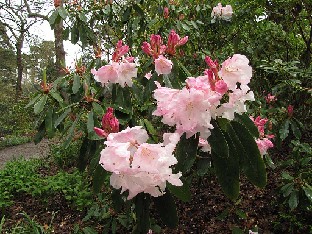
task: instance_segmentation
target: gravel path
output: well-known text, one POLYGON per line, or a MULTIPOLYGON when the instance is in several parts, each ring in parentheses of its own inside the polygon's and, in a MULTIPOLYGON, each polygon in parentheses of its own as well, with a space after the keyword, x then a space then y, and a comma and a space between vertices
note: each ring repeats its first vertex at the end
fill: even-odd
POLYGON ((49 145, 48 147, 49 142, 47 139, 43 139, 40 143, 36 145, 32 142, 20 145, 8 147, 4 149, 0 150, 0 169, 3 168, 6 162, 14 159, 22 157, 26 159, 33 158, 37 158, 47 156, 49 149, 49 145))

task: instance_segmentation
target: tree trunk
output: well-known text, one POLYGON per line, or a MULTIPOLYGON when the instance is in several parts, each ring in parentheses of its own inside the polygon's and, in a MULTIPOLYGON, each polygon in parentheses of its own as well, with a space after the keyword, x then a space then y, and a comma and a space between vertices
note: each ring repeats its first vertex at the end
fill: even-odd
POLYGON ((22 93, 22 85, 23 69, 22 54, 22 50, 24 37, 24 33, 21 33, 16 43, 17 56, 16 59, 17 57, 16 63, 17 61, 17 72, 18 70, 16 85, 16 98, 18 98, 22 93))
MULTIPOLYGON (((65 57, 65 52, 63 42, 63 21, 62 19, 59 23, 55 24, 54 30, 55 42, 55 49, 56 61, 55 65, 57 72, 58 76, 61 76, 65 74, 63 68, 67 67, 66 66, 65 57)), ((61 6, 63 5, 63 1, 59 1, 61 6)))

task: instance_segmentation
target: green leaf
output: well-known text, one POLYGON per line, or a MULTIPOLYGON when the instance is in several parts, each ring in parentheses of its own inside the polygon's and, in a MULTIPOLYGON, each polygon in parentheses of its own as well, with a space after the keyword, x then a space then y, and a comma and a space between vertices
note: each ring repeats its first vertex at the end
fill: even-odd
POLYGON ((84 139, 80 148, 78 163, 78 165, 77 166, 80 171, 84 171, 88 163, 95 154, 95 153, 97 149, 97 142, 92 140, 89 140, 87 136, 84 139))
POLYGON ((72 140, 74 135, 74 131, 76 127, 77 123, 78 123, 81 116, 81 114, 79 114, 76 118, 75 120, 71 126, 68 131, 68 134, 66 139, 63 144, 63 147, 66 149, 69 145, 71 141, 72 140))
POLYGON ((99 193, 100 192, 102 187, 104 183, 107 179, 108 173, 103 168, 100 164, 98 164, 93 174, 93 190, 95 193, 99 193))
POLYGON ((183 23, 181 23, 182 28, 186 31, 188 31, 186 32, 190 31, 190 27, 187 25, 183 23))
POLYGON ((290 193, 294 191, 294 183, 292 182, 290 183, 288 183, 283 186, 282 186, 281 190, 280 190, 284 197, 290 196, 289 195, 290 193))
POLYGON ((281 176, 282 176, 283 179, 289 180, 293 181, 294 179, 295 178, 288 173, 283 171, 281 176))
POLYGON ((63 99, 60 94, 54 91, 53 92, 49 92, 49 93, 54 99, 60 103, 63 103, 63 99))
POLYGON ((26 108, 27 108, 33 105, 33 104, 43 95, 39 94, 29 102, 25 107, 26 108))
POLYGON ((177 146, 175 155, 178 161, 178 162, 175 167, 175 171, 177 172, 181 171, 183 175, 184 174, 190 169, 195 161, 196 157, 197 149, 199 139, 198 135, 197 137, 194 136, 188 139, 186 139, 186 134, 184 133, 181 137, 181 138, 177 146))
POLYGON ((238 227, 233 227, 232 232, 232 234, 244 234, 244 231, 238 227))
POLYGON ((209 170, 211 170, 212 169, 211 160, 210 158, 201 158, 197 160, 196 167, 197 168, 196 171, 198 176, 203 176, 209 172, 209 170))
POLYGON ((87 127, 87 129, 88 133, 95 131, 94 130, 94 117, 93 110, 91 110, 88 114, 87 127))
POLYGON ((288 203, 291 210, 295 209, 298 205, 299 204, 299 200, 298 193, 297 191, 293 191, 290 195, 290 197, 288 203))
POLYGON ((34 105, 34 113, 37 114, 41 113, 44 107, 44 106, 46 103, 48 96, 46 95, 44 95, 40 97, 38 102, 34 105))
POLYGON ((290 122, 288 118, 280 129, 279 132, 281 140, 283 140, 288 136, 289 132, 289 126, 290 122))
POLYGON ((51 27, 54 28, 54 25, 57 18, 59 16, 59 12, 56 10, 55 9, 51 15, 48 20, 51 27))
POLYGON ((236 215, 237 215, 242 219, 247 219, 247 215, 246 214, 243 210, 239 209, 235 211, 236 215))
POLYGON ((61 6, 57 8, 58 14, 60 15, 63 20, 65 20, 67 18, 68 14, 67 10, 63 7, 61 6))
POLYGON ((97 231, 90 227, 84 227, 83 229, 83 233, 86 234, 98 234, 98 232, 97 231))
POLYGON ((150 121, 146 119, 142 120, 144 121, 144 124, 147 130, 152 136, 153 140, 157 141, 158 137, 157 139, 157 133, 156 129, 155 129, 150 121))
POLYGON ((54 127, 57 128, 58 126, 66 117, 71 111, 71 108, 67 108, 62 115, 59 116, 54 123, 54 127))
POLYGON ((71 40, 70 40, 72 44, 76 44, 79 40, 79 29, 77 24, 75 23, 71 30, 71 40))
POLYGON ((261 188, 265 187, 267 179, 266 173, 265 164, 261 156, 257 145, 254 138, 245 126, 238 122, 232 120, 231 125, 228 129, 232 140, 238 150, 240 158, 240 164, 243 171, 247 177, 249 181, 250 181, 255 185, 261 188))
POLYGON ((45 121, 45 126, 48 137, 48 138, 52 138, 54 135, 53 118, 53 109, 51 108, 49 108, 46 114, 45 121))
POLYGON ((79 90, 81 86, 80 80, 80 76, 78 74, 74 74, 73 80, 73 84, 72 88, 73 94, 76 94, 79 90))
POLYGON ((191 194, 190 189, 187 183, 188 182, 183 181, 183 185, 181 186, 175 186, 169 183, 167 183, 167 186, 170 192, 176 196, 176 197, 185 202, 186 202, 190 201, 191 197, 191 194))
POLYGON ((296 123, 294 122, 296 121, 291 121, 290 124, 292 131, 294 135, 297 139, 300 139, 301 137, 301 132, 298 127, 296 123))
POLYGON ((38 131, 35 136, 34 139, 34 143, 37 144, 42 140, 45 135, 45 130, 46 132, 45 127, 45 121, 43 121, 40 125, 38 131))
POLYGON ((178 223, 178 219, 176 207, 174 200, 169 191, 165 191, 167 192, 162 196, 161 196, 154 198, 154 201, 156 209, 157 209, 161 219, 164 224, 169 227, 172 228, 176 227, 176 226, 178 223))
POLYGON ((235 115, 235 120, 236 120, 245 126, 249 131, 255 138, 259 138, 259 131, 255 124, 254 123, 249 117, 246 113, 240 115, 238 114, 235 115))
POLYGON ((309 184, 305 184, 302 188, 304 191, 306 196, 310 201, 311 203, 312 201, 312 188, 309 184))
POLYGON ((135 198, 135 212, 137 220, 137 223, 134 229, 134 233, 148 233, 149 230, 151 226, 150 221, 150 215, 149 211, 150 199, 149 195, 143 194, 145 193, 139 193, 135 198))
POLYGON ((80 20, 86 23, 87 23, 88 20, 86 16, 83 12, 79 12, 79 16, 78 14, 80 20))
POLYGON ((101 105, 95 102, 92 102, 92 106, 94 110, 95 113, 101 117, 104 115, 104 111, 101 105))
POLYGON ((224 135, 216 122, 212 122, 214 127, 211 131, 211 135, 208 140, 209 144, 210 143, 212 151, 219 157, 222 158, 226 159, 229 158, 229 147, 224 135))

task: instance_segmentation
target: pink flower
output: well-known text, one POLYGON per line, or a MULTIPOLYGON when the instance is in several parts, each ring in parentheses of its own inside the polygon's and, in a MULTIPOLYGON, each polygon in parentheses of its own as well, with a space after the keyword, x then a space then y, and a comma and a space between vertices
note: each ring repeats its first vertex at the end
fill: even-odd
POLYGON ((263 138, 261 139, 257 139, 256 142, 261 155, 263 156, 263 155, 267 154, 267 150, 270 148, 274 147, 273 143, 267 138, 263 138))
POLYGON ((144 77, 149 80, 152 76, 151 70, 150 72, 146 73, 144 77))
POLYGON ((126 60, 126 61, 120 63, 118 67, 118 78, 116 82, 114 83, 118 83, 122 86, 120 87, 125 87, 125 84, 127 84, 127 86, 131 87, 133 83, 131 79, 137 77, 137 70, 136 65, 135 63, 131 63, 126 60))
POLYGON ((232 17, 233 11, 231 5, 227 5, 224 7, 223 8, 221 3, 218 3, 216 7, 214 7, 211 13, 211 23, 215 23, 216 21, 216 19, 221 19, 226 21, 230 21, 231 17, 232 17))
POLYGON ((107 107, 107 111, 105 115, 103 115, 102 120, 102 129, 95 127, 94 126, 94 130, 98 136, 102 137, 106 137, 111 133, 118 132, 119 130, 119 122, 117 118, 113 115, 113 108, 109 107, 108 109, 107 107))
POLYGON ((206 152, 211 152, 211 147, 207 140, 203 139, 204 138, 199 138, 199 142, 198 146, 199 146, 201 151, 206 152))
POLYGON ((103 66, 96 71, 95 69, 91 69, 91 73, 94 75, 94 79, 97 81, 102 83, 102 85, 104 85, 110 82, 114 83, 117 80, 118 76, 118 63, 115 63, 111 64, 103 66))
POLYGON ((105 142, 106 148, 103 149, 101 153, 100 163, 104 169, 113 173, 110 178, 110 184, 117 189, 121 188, 121 192, 128 190, 129 194, 128 199, 132 198, 141 192, 148 193, 155 197, 163 195, 165 190, 167 181, 175 186, 179 186, 183 185, 180 179, 182 173, 173 174, 172 171, 171 166, 177 163, 177 159, 174 157, 173 152, 180 137, 178 134, 171 134, 164 136, 166 143, 152 144, 146 143, 148 136, 147 132, 140 126, 128 128, 118 133, 114 133, 110 134, 105 142))
POLYGON ((160 35, 156 35, 152 34, 150 37, 150 43, 144 41, 141 47, 143 51, 147 54, 151 56, 155 59, 156 59, 165 52, 167 46, 162 44, 162 39, 160 35))
POLYGON ((226 6, 222 8, 222 11, 221 18, 226 21, 230 21, 233 13, 233 9, 232 9, 231 5, 226 5, 226 6))
POLYGON ((266 102, 269 104, 275 102, 277 100, 276 96, 273 95, 272 96, 270 92, 265 98, 266 102))
POLYGON ((113 54, 112 59, 114 62, 118 62, 122 56, 128 52, 129 50, 129 46, 125 45, 124 46, 122 40, 119 40, 117 44, 116 43, 116 48, 114 53, 113 54))
POLYGON ((167 46, 166 53, 170 55, 175 55, 176 53, 176 48, 185 44, 188 40, 188 36, 184 37, 181 39, 180 40, 180 36, 173 30, 172 29, 168 37, 168 41, 167 46))
POLYGON ((170 74, 172 69, 173 63, 169 60, 164 57, 165 56, 160 55, 156 60, 155 58, 155 71, 156 71, 158 75, 163 74, 170 74))
POLYGON ((227 60, 222 63, 222 67, 220 71, 219 70, 219 74, 228 86, 230 90, 234 90, 236 88, 236 84, 239 83, 243 85, 247 85, 249 83, 252 76, 252 69, 250 65, 249 66, 249 61, 246 57, 246 56, 238 54, 234 54, 233 57, 228 58, 227 60))
POLYGON ((168 7, 164 7, 163 11, 163 15, 165 19, 169 18, 169 11, 168 7))
POLYGON ((226 83, 222 80, 218 80, 215 84, 215 88, 216 92, 221 93, 219 94, 223 95, 228 91, 228 87, 226 83))

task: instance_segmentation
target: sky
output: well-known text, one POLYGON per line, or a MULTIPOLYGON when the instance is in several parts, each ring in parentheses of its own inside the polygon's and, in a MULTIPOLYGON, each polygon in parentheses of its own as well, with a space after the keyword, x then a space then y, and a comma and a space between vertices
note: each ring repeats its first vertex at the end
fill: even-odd
MULTIPOLYGON (((54 33, 49 24, 47 21, 43 21, 43 22, 35 24, 34 26, 30 28, 30 32, 32 35, 36 35, 41 40, 54 41, 54 33)), ((79 57, 79 52, 81 51, 79 45, 74 45, 69 41, 64 41, 64 47, 66 54, 66 66, 68 66, 73 68, 74 66, 74 60, 79 57)), ((28 52, 29 50, 28 46, 27 45, 23 48, 23 52, 28 52)))

